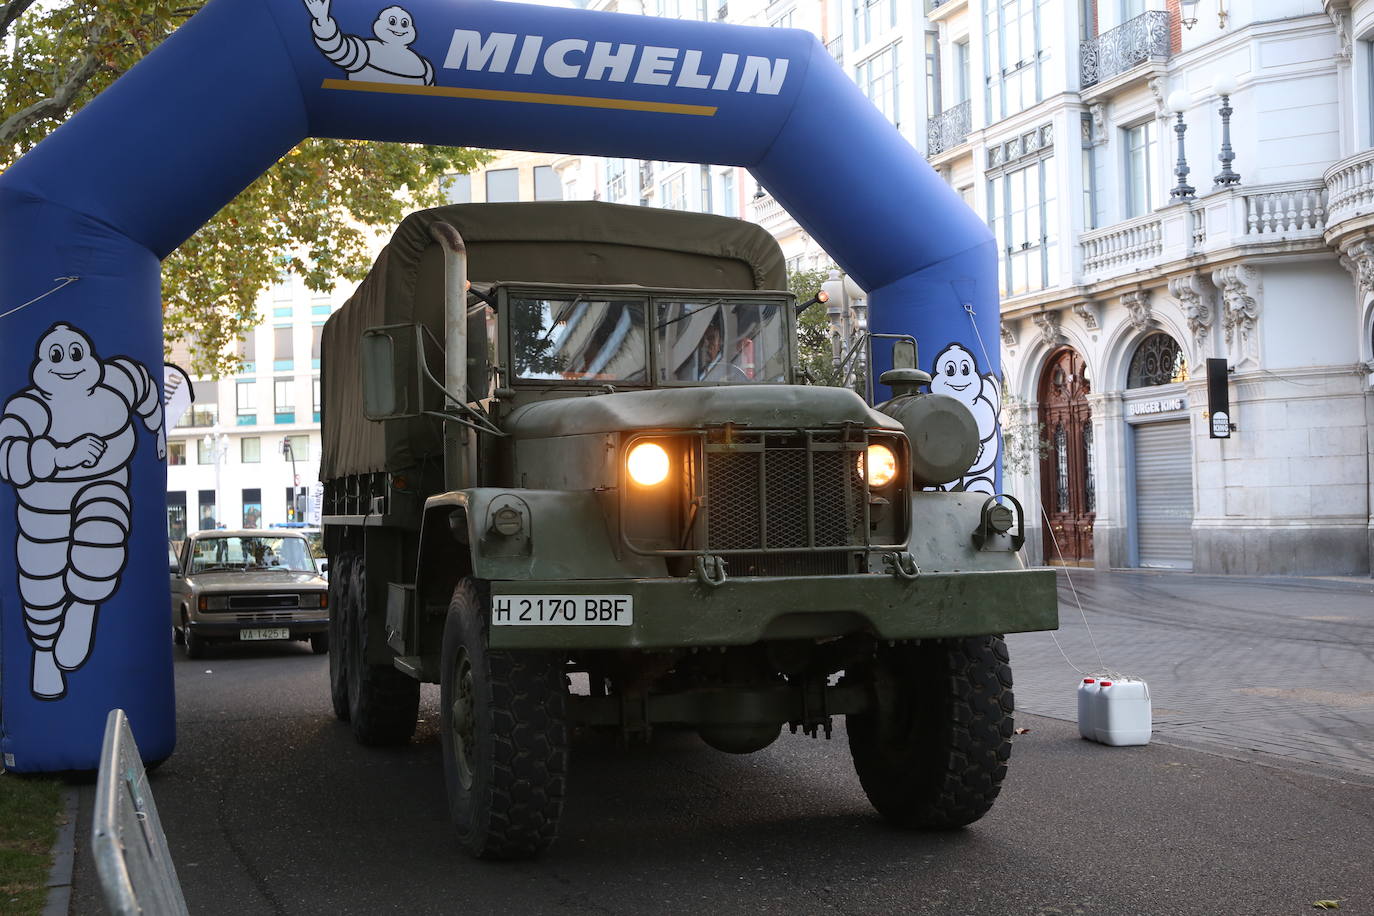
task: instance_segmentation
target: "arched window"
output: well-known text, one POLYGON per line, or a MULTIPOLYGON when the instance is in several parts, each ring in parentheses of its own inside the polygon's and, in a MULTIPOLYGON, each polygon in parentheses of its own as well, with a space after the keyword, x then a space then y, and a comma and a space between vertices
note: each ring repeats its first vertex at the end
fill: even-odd
POLYGON ((1186 359, 1179 344, 1167 333, 1159 332, 1150 335, 1142 340, 1131 360, 1128 371, 1127 388, 1136 388, 1156 386, 1187 381, 1189 376, 1186 359))

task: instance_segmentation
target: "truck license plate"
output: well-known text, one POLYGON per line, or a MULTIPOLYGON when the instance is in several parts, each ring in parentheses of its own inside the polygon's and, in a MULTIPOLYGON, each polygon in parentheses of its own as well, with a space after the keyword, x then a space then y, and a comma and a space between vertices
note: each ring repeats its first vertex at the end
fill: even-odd
POLYGON ((238 631, 240 640, 262 640, 289 639, 289 628, 249 628, 238 631))
POLYGON ((628 595, 495 595, 492 599, 492 626, 548 625, 609 626, 629 626, 633 624, 633 598, 628 595))

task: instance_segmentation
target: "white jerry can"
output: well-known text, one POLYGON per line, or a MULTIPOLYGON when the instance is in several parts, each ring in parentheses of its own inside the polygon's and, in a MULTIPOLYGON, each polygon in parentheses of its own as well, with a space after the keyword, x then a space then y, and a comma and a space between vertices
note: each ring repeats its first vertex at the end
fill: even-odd
POLYGON ((1152 729, 1152 709, 1147 683, 1141 678, 1123 677, 1110 681, 1104 680, 1099 682, 1097 694, 1092 698, 1095 702, 1095 737, 1098 742, 1111 746, 1148 745, 1152 729))
POLYGON ((1096 729, 1097 725, 1094 717, 1096 709, 1096 696, 1099 690, 1097 679, 1092 677, 1084 677, 1078 687, 1077 695, 1078 725, 1080 736, 1089 740, 1096 740, 1096 729))

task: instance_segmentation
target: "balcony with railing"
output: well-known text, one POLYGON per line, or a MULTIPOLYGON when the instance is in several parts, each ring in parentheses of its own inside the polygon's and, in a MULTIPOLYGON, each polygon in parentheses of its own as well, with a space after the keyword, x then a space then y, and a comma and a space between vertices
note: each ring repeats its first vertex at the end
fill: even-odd
POLYGON ((1168 59, 1171 53, 1170 36, 1170 13, 1166 11, 1148 11, 1096 37, 1080 42, 1080 83, 1084 90, 1106 82, 1151 61, 1162 62, 1168 59))
POLYGON ((1330 200, 1327 221, 1327 236, 1333 246, 1338 246, 1348 237, 1362 233, 1374 226, 1374 149, 1362 151, 1336 163, 1325 172, 1324 183, 1330 200))
POLYGON ((1199 256, 1210 258, 1236 255, 1288 254, 1327 250, 1323 235, 1327 227, 1327 188, 1323 182, 1310 180, 1251 187, 1237 186, 1214 191, 1200 198, 1170 204, 1144 216, 1079 235, 1082 260, 1080 283, 1099 283, 1142 271, 1165 272, 1170 264, 1199 256))
POLYGON ((776 199, 765 193, 765 196, 754 198, 751 204, 752 221, 756 223, 775 236, 782 236, 798 228, 798 224, 776 199))
POLYGON ((932 157, 963 144, 971 132, 971 100, 966 100, 929 119, 927 127, 927 156, 932 157))

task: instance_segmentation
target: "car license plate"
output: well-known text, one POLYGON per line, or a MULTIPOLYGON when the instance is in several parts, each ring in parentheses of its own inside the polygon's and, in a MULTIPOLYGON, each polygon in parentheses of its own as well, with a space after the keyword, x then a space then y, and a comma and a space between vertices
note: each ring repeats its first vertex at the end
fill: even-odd
POLYGON ((244 640, 263 640, 286 639, 290 638, 289 628, 250 628, 239 631, 239 639, 244 640))
POLYGON ((628 595, 494 595, 492 599, 492 626, 548 625, 601 626, 631 626, 633 622, 633 597, 628 595))

